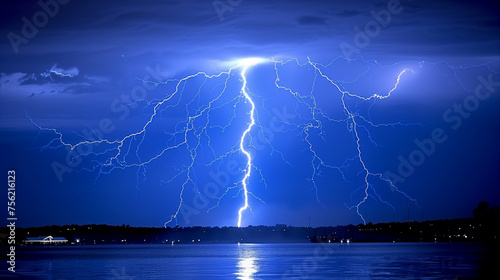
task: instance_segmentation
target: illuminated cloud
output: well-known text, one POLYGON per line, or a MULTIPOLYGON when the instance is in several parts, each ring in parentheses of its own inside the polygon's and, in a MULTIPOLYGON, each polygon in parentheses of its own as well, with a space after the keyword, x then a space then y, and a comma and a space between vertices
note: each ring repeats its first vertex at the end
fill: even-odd
POLYGON ((79 70, 75 67, 70 68, 66 69, 60 68, 56 66, 58 65, 54 65, 49 71, 49 72, 62 77, 73 77, 78 76, 79 72, 79 70))

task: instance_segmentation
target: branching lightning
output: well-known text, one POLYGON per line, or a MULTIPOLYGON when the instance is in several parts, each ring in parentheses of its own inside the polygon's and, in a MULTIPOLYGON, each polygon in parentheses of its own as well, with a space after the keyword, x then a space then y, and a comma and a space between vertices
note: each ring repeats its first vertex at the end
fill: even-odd
MULTIPOLYGON (((367 101, 374 99, 382 100, 390 97, 392 93, 396 90, 401 80, 402 75, 407 72, 413 72, 413 70, 408 68, 403 69, 398 75, 394 85, 384 96, 376 93, 372 94, 367 97, 361 96, 342 89, 340 85, 322 72, 317 63, 313 63, 309 58, 307 64, 313 67, 315 71, 315 82, 317 75, 326 80, 337 89, 340 94, 340 99, 342 103, 344 113, 346 117, 340 120, 335 120, 330 118, 319 109, 312 90, 310 96, 313 105, 307 105, 311 112, 311 118, 312 122, 303 124, 303 133, 306 135, 304 139, 307 143, 312 156, 311 166, 313 171, 310 180, 312 182, 318 203, 321 204, 315 179, 317 175, 317 170, 321 167, 326 167, 332 169, 338 170, 345 180, 344 174, 341 167, 337 167, 326 164, 314 149, 313 145, 309 139, 310 135, 309 130, 313 128, 322 130, 322 124, 320 120, 316 118, 316 113, 329 121, 340 122, 345 122, 349 124, 355 138, 356 149, 357 153, 357 158, 362 167, 364 175, 364 195, 361 201, 354 206, 358 214, 365 224, 367 222, 360 211, 360 207, 365 203, 369 196, 369 192, 371 185, 369 181, 369 177, 377 177, 382 180, 414 202, 416 201, 398 189, 392 183, 389 179, 383 177, 382 173, 372 173, 364 162, 361 146, 361 139, 358 131, 359 127, 358 123, 356 119, 358 118, 366 122, 372 126, 380 126, 380 124, 374 124, 371 122, 351 111, 346 104, 346 96, 352 97, 360 100, 367 101)), ((296 97, 298 102, 305 103, 300 100, 306 97, 294 92, 290 89, 279 85, 279 77, 277 65, 275 65, 276 77, 275 85, 279 88, 284 89, 292 94, 296 97)), ((299 65, 303 66, 296 59, 292 59, 299 65)), ((381 124, 384 125, 392 125, 390 124, 381 124)), ((288 60, 287 63, 293 60, 288 60)))
MULTIPOLYGON (((229 157, 241 155, 245 158, 244 167, 240 169, 242 177, 228 185, 221 195, 215 197, 217 203, 207 209, 209 211, 220 206, 221 200, 234 190, 238 191, 234 197, 243 197, 243 202, 237 213, 237 226, 241 228, 245 211, 251 209, 249 197, 264 202, 249 189, 252 168, 265 184, 264 176, 266 171, 255 166, 250 148, 258 129, 262 129, 258 116, 259 103, 255 99, 271 93, 259 92, 259 96, 253 93, 248 85, 247 74, 252 67, 267 62, 274 64, 274 84, 277 94, 283 94, 295 100, 295 114, 300 121, 289 122, 282 119, 282 125, 299 132, 305 145, 304 149, 310 156, 310 182, 317 202, 323 205, 318 180, 323 169, 335 171, 347 182, 346 170, 359 167, 357 175, 361 176, 363 186, 358 188, 363 194, 361 199, 348 208, 355 209, 362 221, 366 222, 361 210, 362 206, 371 196, 388 205, 392 206, 377 193, 374 187, 376 182, 384 184, 418 205, 416 200, 397 188, 393 182, 367 164, 363 146, 367 143, 375 143, 367 127, 409 125, 401 122, 391 123, 374 123, 369 116, 361 114, 356 108, 357 103, 370 104, 387 99, 398 93, 398 88, 406 77, 417 71, 412 67, 399 67, 396 63, 398 73, 389 78, 394 80, 385 92, 361 93, 346 89, 348 85, 355 83, 376 67, 383 68, 376 60, 362 61, 367 70, 349 80, 335 79, 333 75, 327 73, 331 64, 322 65, 308 59, 303 64, 294 58, 286 61, 258 58, 247 58, 228 62, 225 70, 213 75, 201 72, 178 79, 172 79, 162 82, 140 81, 160 86, 174 85, 172 90, 159 99, 143 100, 146 104, 143 109, 147 113, 144 124, 134 132, 115 139, 97 138, 78 141, 73 140, 59 129, 43 127, 29 118, 39 130, 56 136, 43 149, 66 148, 70 153, 89 145, 93 147, 92 151, 77 154, 80 158, 91 157, 90 167, 81 168, 91 172, 97 172, 97 177, 108 174, 117 169, 137 168, 137 185, 140 181, 138 176, 146 177, 147 169, 149 165, 172 152, 187 153, 187 164, 175 167, 175 174, 162 181, 162 184, 172 184, 180 179, 178 203, 164 226, 177 219, 184 206, 186 190, 191 187, 193 192, 201 196, 196 168, 199 162, 205 162, 204 166, 216 165, 229 157), (328 157, 318 151, 318 147, 313 136, 317 136, 326 142, 325 126, 329 123, 345 125, 352 138, 354 150, 351 156, 338 166, 329 163, 328 157), (150 131, 161 121, 162 115, 185 105, 185 117, 170 130, 165 132, 165 144, 153 153, 147 149, 150 131), (311 87, 309 92, 296 90, 282 82, 282 68, 288 65, 293 65, 314 74, 311 87), (213 131, 223 134, 234 127, 237 121, 243 122, 242 128, 238 127, 238 138, 228 140, 228 148, 222 152, 214 146, 213 131), (339 114, 333 116, 319 104, 318 97, 326 95, 337 99, 341 105, 339 114), (239 93, 232 88, 234 81, 233 77, 239 73, 241 86, 239 93), (221 110, 229 111, 224 120, 215 120, 214 116, 221 110), (325 91, 316 87, 319 82, 327 83, 333 90, 325 91), (193 85, 199 85, 193 90, 193 85)), ((285 163, 291 166, 282 152, 274 148, 268 139, 264 137, 267 144, 273 152, 277 152, 285 163)), ((414 62, 407 64, 422 66, 423 62, 414 62)))

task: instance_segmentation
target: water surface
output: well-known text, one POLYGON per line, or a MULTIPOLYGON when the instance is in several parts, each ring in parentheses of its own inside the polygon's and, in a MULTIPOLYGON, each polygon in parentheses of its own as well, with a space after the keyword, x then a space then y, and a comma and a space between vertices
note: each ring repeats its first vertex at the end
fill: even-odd
POLYGON ((478 244, 458 243, 352 243, 348 244, 209 244, 183 245, 111 245, 44 247, 31 247, 19 248, 15 276, 24 278, 43 279, 181 279, 364 279, 440 279, 477 278, 481 272, 485 252, 485 248, 478 244))

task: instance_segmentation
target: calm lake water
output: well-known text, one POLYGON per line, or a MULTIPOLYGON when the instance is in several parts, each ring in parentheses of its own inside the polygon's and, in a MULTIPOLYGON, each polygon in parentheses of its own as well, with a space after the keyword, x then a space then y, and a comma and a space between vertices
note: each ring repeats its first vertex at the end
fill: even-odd
POLYGON ((485 248, 478 244, 454 243, 352 243, 350 244, 245 244, 147 245, 71 246, 18 248, 16 266, 16 273, 1 273, 2 277, 7 276, 26 279, 157 279, 364 279, 437 279, 476 278, 484 271, 485 248))

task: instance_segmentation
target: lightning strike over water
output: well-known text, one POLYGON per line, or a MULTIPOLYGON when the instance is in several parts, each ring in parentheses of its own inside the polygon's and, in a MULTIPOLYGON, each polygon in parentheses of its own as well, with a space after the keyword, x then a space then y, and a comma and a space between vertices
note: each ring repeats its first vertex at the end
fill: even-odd
MULTIPOLYGON (((178 219, 181 214, 185 218, 202 209, 212 210, 221 206, 221 202, 230 192, 237 191, 233 197, 243 197, 243 203, 237 211, 237 226, 242 227, 244 211, 251 209, 249 197, 264 202, 249 187, 253 168, 267 189, 264 177, 272 171, 258 168, 254 151, 259 140, 292 169, 293 165, 286 158, 286 154, 279 150, 271 143, 275 134, 286 134, 293 143, 297 137, 303 142, 302 152, 308 153, 310 173, 309 181, 317 203, 328 209, 328 203, 322 200, 321 189, 325 187, 324 174, 339 176, 345 184, 362 186, 352 193, 358 198, 348 208, 355 209, 362 222, 367 223, 360 208, 372 197, 394 209, 391 204, 380 196, 375 188, 385 186, 418 206, 417 200, 401 190, 388 178, 381 171, 366 154, 366 148, 371 145, 377 147, 369 128, 419 125, 400 121, 389 123, 372 121, 371 114, 372 106, 403 92, 399 91, 406 78, 412 79, 420 73, 423 65, 439 68, 442 63, 404 62, 383 66, 374 60, 352 60, 339 57, 326 66, 307 59, 303 64, 295 58, 284 61, 259 58, 248 58, 224 63, 225 69, 216 74, 201 72, 176 79, 155 82, 140 80, 146 84, 152 84, 163 91, 163 97, 135 101, 145 103, 142 114, 136 118, 145 122, 134 128, 136 132, 115 138, 86 137, 80 141, 56 128, 47 128, 30 119, 41 131, 56 135, 43 149, 66 148, 73 158, 90 162, 81 170, 98 173, 95 182, 102 176, 118 170, 137 168, 137 188, 146 179, 148 171, 157 162, 168 175, 160 182, 178 190, 178 203, 164 226, 178 219), (222 190, 222 195, 215 191, 200 188, 203 174, 207 167, 216 166, 219 171, 224 161, 235 160, 240 163, 242 155, 245 163, 237 172, 238 180, 216 178, 222 190), (271 84, 272 89, 248 85, 248 74, 253 67, 264 68, 266 62, 274 65, 271 84), (292 117, 286 118, 286 113, 270 110, 264 105, 272 98, 282 100, 293 100, 294 112, 292 117), (350 145, 329 151, 319 147, 318 142, 332 142, 334 147, 339 144, 340 137, 352 138, 350 145), (266 134, 262 123, 265 113, 269 115, 276 132, 266 134), (354 63, 362 66, 362 73, 349 73, 346 69, 354 63), (190 190, 196 195, 193 201, 194 208, 186 203, 186 194, 190 190), (342 136, 329 130, 343 126, 348 135, 342 136), (162 157, 180 159, 169 166, 165 166, 162 157), (159 145, 152 141, 154 130, 161 130, 164 134, 153 136, 160 139, 159 145), (165 118, 175 116, 182 119, 176 122, 164 122, 165 118), (294 80, 305 80, 311 87, 301 87, 294 80), (359 83, 369 85, 373 88, 359 87, 359 83), (241 79, 232 79, 238 72, 241 79)), ((452 74, 443 73, 451 82, 464 87, 457 75, 457 69, 447 65, 452 74)), ((253 72, 262 84, 265 77, 253 72)), ((264 76, 268 69, 260 69, 264 76)))

